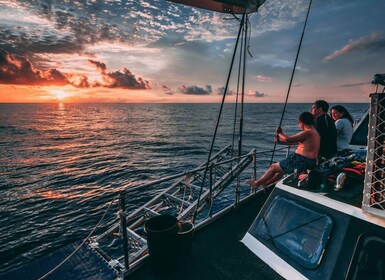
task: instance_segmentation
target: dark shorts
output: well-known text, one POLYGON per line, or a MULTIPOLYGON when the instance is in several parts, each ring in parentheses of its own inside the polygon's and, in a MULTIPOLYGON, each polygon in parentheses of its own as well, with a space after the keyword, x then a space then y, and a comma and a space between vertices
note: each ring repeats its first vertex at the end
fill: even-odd
POLYGON ((298 172, 306 171, 308 169, 312 169, 316 167, 316 160, 310 159, 303 156, 295 153, 291 153, 287 158, 279 162, 279 164, 282 169, 286 174, 292 174, 296 168, 298 172))

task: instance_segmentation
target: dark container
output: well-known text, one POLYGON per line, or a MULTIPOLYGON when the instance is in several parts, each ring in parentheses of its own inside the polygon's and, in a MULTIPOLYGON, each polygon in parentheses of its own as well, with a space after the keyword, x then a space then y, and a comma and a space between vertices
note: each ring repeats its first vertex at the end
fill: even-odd
POLYGON ((177 267, 179 251, 178 232, 179 229, 176 217, 169 215, 162 215, 153 217, 146 221, 145 226, 145 231, 147 235, 147 242, 151 264, 154 271, 163 274, 173 271, 177 267))
POLYGON ((188 221, 183 221, 185 222, 179 222, 179 227, 178 236, 180 248, 180 251, 182 255, 186 255, 191 253, 192 241, 193 240, 194 226, 192 222, 188 221))

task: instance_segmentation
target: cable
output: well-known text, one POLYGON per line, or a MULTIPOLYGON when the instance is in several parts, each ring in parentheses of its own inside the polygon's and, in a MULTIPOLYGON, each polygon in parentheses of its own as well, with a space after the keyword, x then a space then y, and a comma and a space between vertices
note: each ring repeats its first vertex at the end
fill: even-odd
MULTIPOLYGON (((278 128, 279 127, 281 127, 283 119, 285 113, 289 95, 290 95, 290 92, 296 68, 297 63, 305 32, 312 3, 312 0, 310 0, 305 21, 302 32, 299 44, 299 47, 298 47, 296 56, 294 66, 292 70, 291 77, 289 85, 286 96, 286 98, 282 112, 280 120, 278 128)), ((273 161, 276 147, 277 143, 275 141, 272 155, 271 159, 270 164, 271 165, 273 161)))
MULTIPOLYGON (((235 137, 236 123, 237 121, 238 107, 239 89, 240 81, 241 65, 243 45, 243 33, 242 31, 241 38, 241 43, 239 56, 238 75, 237 80, 236 99, 234 116, 232 142, 232 150, 231 148, 232 156, 233 156, 234 147, 235 137)), ((232 161, 231 163, 231 168, 232 166, 232 161)))
POLYGON ((199 206, 200 199, 203 189, 207 172, 209 168, 210 161, 218 129, 223 109, 225 99, 227 91, 233 66, 236 52, 238 45, 241 32, 243 30, 245 14, 243 14, 242 19, 238 33, 237 39, 230 67, 223 96, 220 108, 214 133, 211 143, 211 144, 208 157, 205 168, 200 190, 197 201, 197 205, 196 205, 193 217, 193 222, 195 222, 199 206))

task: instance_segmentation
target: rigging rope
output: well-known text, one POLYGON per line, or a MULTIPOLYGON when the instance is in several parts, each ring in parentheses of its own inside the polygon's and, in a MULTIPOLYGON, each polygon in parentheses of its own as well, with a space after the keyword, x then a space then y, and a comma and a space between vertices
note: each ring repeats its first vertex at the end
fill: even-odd
POLYGON ((223 109, 225 99, 228 88, 232 70, 238 45, 241 32, 243 29, 244 24, 245 20, 245 14, 243 14, 239 29, 235 46, 235 49, 232 58, 230 68, 227 79, 225 89, 223 95, 219 113, 217 120, 216 125, 209 152, 208 158, 204 172, 204 174, 202 180, 201 187, 199 193, 198 198, 193 217, 192 222, 195 222, 196 217, 198 212, 199 204, 205 181, 205 180, 209 167, 211 156, 213 149, 221 117, 223 109))
MULTIPOLYGON (((234 147, 236 126, 238 110, 239 89, 240 85, 240 79, 241 67, 241 63, 239 63, 238 68, 237 86, 236 93, 236 97, 234 117, 233 128, 232 146, 231 153, 233 157, 233 155, 234 147)), ((243 41, 243 33, 242 31, 241 38, 241 44, 239 56, 239 61, 243 60, 242 59, 243 41)), ((231 170, 232 168, 232 161, 230 164, 231 170)))
MULTIPOLYGON (((302 32, 299 44, 297 51, 294 65, 292 70, 291 77, 287 92, 285 101, 280 120, 278 127, 281 127, 283 119, 285 113, 290 92, 292 85, 292 83, 294 76, 299 55, 306 28, 311 7, 312 3, 312 0, 310 0, 308 8, 307 13, 302 32)), ((271 165, 273 161, 277 143, 275 142, 274 141, 274 146, 271 158, 270 165, 271 165)))
MULTIPOLYGON (((248 15, 246 13, 246 18, 244 30, 245 35, 244 38, 244 48, 242 51, 243 55, 243 59, 242 64, 243 62, 242 77, 242 86, 241 99, 240 120, 239 137, 238 150, 238 154, 241 155, 242 153, 243 128, 244 114, 244 105, 245 87, 246 65, 246 61, 247 53, 246 53, 248 46, 247 42, 248 38, 248 27, 249 23, 248 19, 248 15)), ((240 197, 240 177, 238 172, 237 176, 236 195, 236 205, 239 201, 240 197)), ((240 160, 238 160, 239 164, 240 160)))

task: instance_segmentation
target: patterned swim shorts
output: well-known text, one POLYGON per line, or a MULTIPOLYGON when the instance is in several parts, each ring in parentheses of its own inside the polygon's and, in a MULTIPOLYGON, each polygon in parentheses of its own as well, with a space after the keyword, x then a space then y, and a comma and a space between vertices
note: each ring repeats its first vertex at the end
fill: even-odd
POLYGON ((316 167, 316 160, 310 159, 303 156, 295 153, 291 153, 287 158, 279 162, 279 164, 282 169, 286 174, 290 174, 294 172, 295 168, 296 169, 300 172, 305 171, 308 169, 312 169, 316 167))

